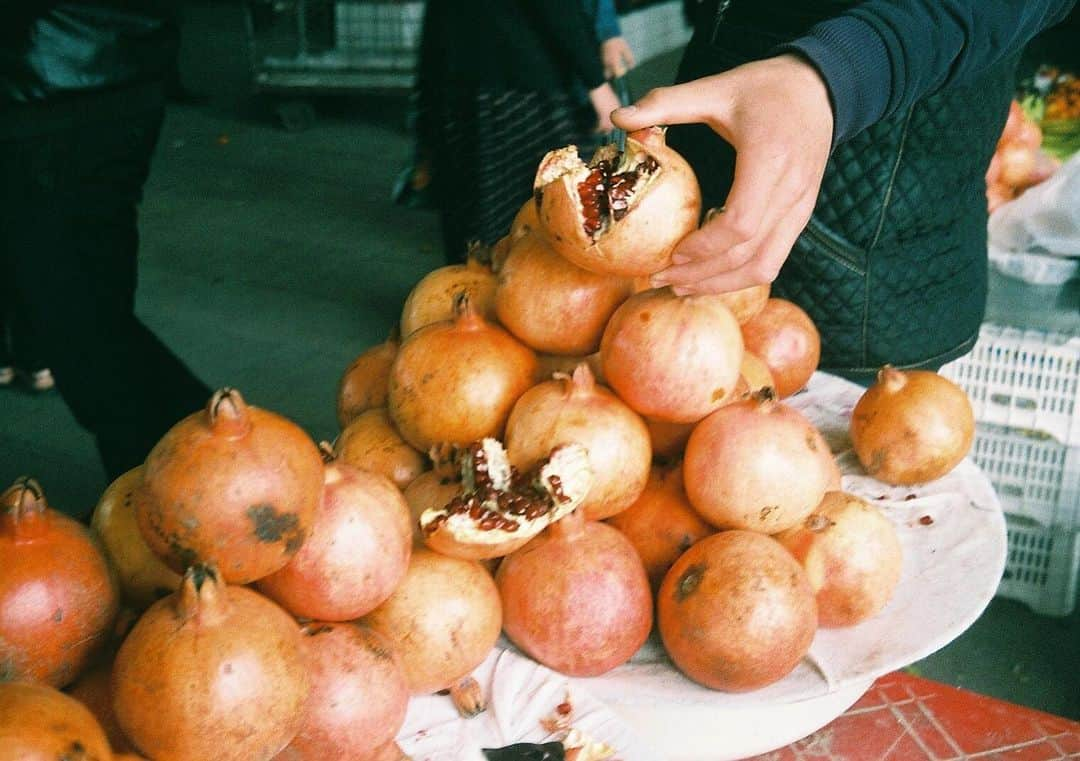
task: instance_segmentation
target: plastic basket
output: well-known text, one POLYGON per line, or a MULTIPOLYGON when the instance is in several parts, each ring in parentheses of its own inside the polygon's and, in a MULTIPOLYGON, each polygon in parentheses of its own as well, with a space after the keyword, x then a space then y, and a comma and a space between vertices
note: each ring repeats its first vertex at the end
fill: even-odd
POLYGON ((1005 571, 997 592, 999 596, 1021 601, 1039 614, 1053 616, 1067 616, 1074 610, 1077 593, 1077 570, 1080 565, 1080 529, 1068 530, 1060 526, 1047 528, 1030 522, 1024 518, 1006 514, 1008 541, 1008 552, 1005 571))
POLYGON ((1069 447, 1046 436, 1022 430, 978 424, 971 457, 987 475, 998 493, 1006 518, 1008 545, 1006 569, 998 591, 999 595, 1024 602, 1037 612, 1045 615, 1066 616, 1075 608, 1080 560, 1080 447, 1069 447))
POLYGON ((977 421, 1043 432, 1066 444, 1080 446, 1080 337, 1034 330, 1026 330, 985 323, 975 346, 969 354, 943 367, 941 373, 961 386, 969 394, 977 421))

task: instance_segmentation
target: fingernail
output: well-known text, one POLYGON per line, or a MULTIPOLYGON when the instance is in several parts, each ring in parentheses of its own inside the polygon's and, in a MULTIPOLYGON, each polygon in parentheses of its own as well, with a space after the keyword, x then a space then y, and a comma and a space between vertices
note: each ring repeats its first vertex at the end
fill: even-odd
POLYGON ((615 110, 612 114, 625 115, 631 115, 637 111, 637 105, 629 105, 627 106, 621 107, 615 110))
POLYGON ((691 288, 678 286, 672 288, 672 292, 677 296, 684 296, 691 295, 695 292, 691 288))

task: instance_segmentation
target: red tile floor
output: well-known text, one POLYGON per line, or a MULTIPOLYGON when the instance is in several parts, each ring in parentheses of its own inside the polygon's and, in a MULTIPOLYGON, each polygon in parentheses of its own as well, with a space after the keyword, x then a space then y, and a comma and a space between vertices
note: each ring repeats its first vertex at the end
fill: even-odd
POLYGON ((977 759, 989 761, 1050 761, 1058 759, 1080 759, 1080 723, 904 673, 896 672, 878 679, 866 694, 840 717, 813 734, 785 748, 755 758, 759 761, 949 761, 960 759, 977 759))

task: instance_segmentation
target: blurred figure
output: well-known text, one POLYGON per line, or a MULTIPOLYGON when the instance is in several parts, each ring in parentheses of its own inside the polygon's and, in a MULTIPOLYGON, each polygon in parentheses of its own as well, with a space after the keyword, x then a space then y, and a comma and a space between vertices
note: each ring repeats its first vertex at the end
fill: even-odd
POLYGON ((620 103, 605 77, 599 42, 581 0, 444 0, 426 5, 418 81, 420 141, 430 165, 436 202, 442 218, 445 253, 448 261, 462 261, 470 240, 492 244, 507 233, 513 217, 532 193, 532 184, 539 161, 551 149, 576 142, 578 136, 576 83, 584 85, 595 116, 596 131, 611 132, 610 114, 620 103))
POLYGON ((175 66, 179 34, 167 0, 87 0, 83 2, 5 3, 0 12, 0 273, 12 292, 13 306, 42 363, 52 368, 57 388, 79 423, 93 434, 108 477, 112 479, 141 462, 155 442, 175 421, 205 405, 211 391, 134 316, 138 242, 137 210, 164 115, 164 83, 175 66))

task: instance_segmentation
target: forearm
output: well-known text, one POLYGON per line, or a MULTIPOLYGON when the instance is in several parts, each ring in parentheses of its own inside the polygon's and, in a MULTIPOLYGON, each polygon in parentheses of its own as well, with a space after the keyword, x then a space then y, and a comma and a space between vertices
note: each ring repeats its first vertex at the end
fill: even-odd
POLYGON ((1062 20, 1077 0, 868 0, 836 17, 815 25, 808 34, 780 48, 785 52, 796 51, 806 57, 819 70, 829 89, 835 113, 834 145, 876 122, 906 108, 925 95, 953 83, 962 82, 1018 52, 1038 32, 1062 20))
POLYGON ((615 6, 614 0, 597 0, 597 7, 595 21, 595 30, 597 38, 600 42, 616 37, 621 36, 621 30, 615 6))

